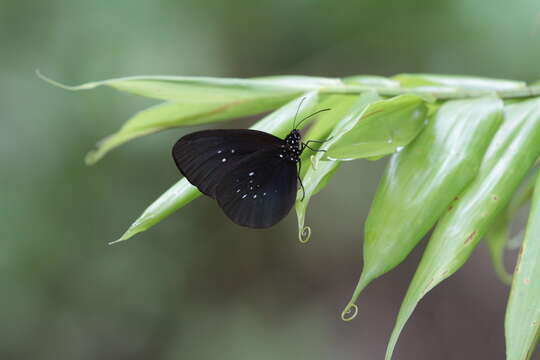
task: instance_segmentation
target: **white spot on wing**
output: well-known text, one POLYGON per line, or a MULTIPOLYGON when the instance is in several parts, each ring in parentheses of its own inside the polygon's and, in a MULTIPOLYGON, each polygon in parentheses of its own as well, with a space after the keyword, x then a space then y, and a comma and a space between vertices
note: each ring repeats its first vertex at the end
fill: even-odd
POLYGON ((220 161, 225 162, 228 160, 225 158, 224 158, 220 161))

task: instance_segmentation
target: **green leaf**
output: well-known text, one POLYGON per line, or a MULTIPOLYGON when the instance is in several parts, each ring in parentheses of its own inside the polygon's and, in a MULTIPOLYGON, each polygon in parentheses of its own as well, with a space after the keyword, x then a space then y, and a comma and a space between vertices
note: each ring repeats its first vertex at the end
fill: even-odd
POLYGON ((333 87, 342 85, 342 81, 336 78, 316 77, 311 76, 291 75, 279 75, 277 76, 259 77, 251 79, 258 81, 263 81, 268 84, 275 86, 281 86, 289 88, 297 88, 306 90, 310 89, 314 90, 323 87, 333 87))
POLYGON ((150 205, 144 211, 130 226, 126 232, 117 240, 110 243, 111 244, 126 240, 139 233, 145 231, 161 221, 168 216, 177 210, 186 205, 201 195, 201 193, 184 178, 183 178, 170 188, 150 205))
POLYGON ((454 88, 458 88, 472 90, 482 90, 495 91, 515 89, 526 86, 526 83, 517 81, 483 78, 477 77, 445 75, 423 74, 399 74, 392 77, 393 80, 398 81, 401 86, 406 87, 433 86, 446 86, 454 88))
POLYGON ((348 85, 362 85, 375 87, 379 88, 384 87, 396 88, 400 86, 399 82, 385 77, 369 75, 359 75, 355 76, 352 76, 344 78, 343 82, 348 85))
MULTIPOLYGON (((170 188, 149 206, 144 211, 131 225, 125 233, 117 240, 112 243, 114 243, 128 239, 135 235, 152 227, 171 214, 202 194, 184 178, 170 188)), ((298 116, 300 117, 312 114, 319 101, 319 95, 315 92, 310 92, 292 101, 264 118, 255 124, 250 128, 262 131, 268 132, 280 137, 285 136, 292 129, 294 117, 299 106, 301 99, 305 98, 299 111, 298 116)), ((310 119, 300 125, 308 123, 310 119)))
MULTIPOLYGON (((303 137, 304 142, 311 140, 324 141, 324 143, 314 142, 310 143, 310 148, 317 150, 323 146, 327 148, 328 141, 326 141, 329 137, 331 132, 337 123, 341 118, 337 116, 324 116, 324 114, 318 117, 309 128, 308 132, 303 137)), ((329 108, 331 112, 326 115, 335 114, 338 110, 337 108, 341 102, 349 102, 352 104, 358 97, 358 95, 339 95, 323 96, 319 108, 329 108)), ((308 164, 300 169, 300 177, 303 177, 309 168, 308 162, 309 162, 312 155, 317 153, 308 148, 305 148, 301 155, 302 164, 308 164)))
POLYGON ((351 320, 347 314, 354 304, 361 292, 371 281, 389 271, 402 262, 446 210, 451 209, 453 200, 474 178, 480 166, 484 154, 502 119, 503 102, 497 98, 488 97, 479 99, 448 101, 438 111, 432 115, 428 125, 420 135, 402 151, 392 156, 378 188, 365 225, 364 248, 364 267, 354 294, 343 313, 344 320, 351 320))
POLYGON ((505 118, 487 150, 477 177, 461 194, 451 210, 439 221, 429 242, 403 302, 388 345, 386 359, 390 359, 400 333, 418 303, 426 293, 461 267, 468 258, 475 247, 491 226, 499 213, 505 208, 514 192, 537 158, 540 154, 540 97, 505 107, 505 118))
POLYGON ((507 271, 504 264, 504 252, 507 246, 509 246, 510 240, 509 234, 511 222, 518 210, 528 202, 532 196, 538 173, 538 169, 536 169, 533 175, 526 180, 525 185, 520 188, 512 199, 507 207, 497 218, 486 236, 486 243, 488 247, 494 269, 496 274, 503 283, 510 284, 512 277, 507 271))
POLYGON ((149 108, 138 113, 125 123, 120 130, 99 142, 96 150, 90 151, 85 158, 86 164, 94 164, 112 149, 133 139, 175 127, 196 125, 204 123, 209 123, 228 120, 260 113, 274 109, 282 105, 292 97, 287 96, 282 98, 262 99, 255 99, 247 101, 239 101, 235 100, 227 104, 217 103, 186 103, 168 102, 149 108))
POLYGON ((507 360, 523 360, 530 359, 538 341, 540 324, 540 244, 538 240, 540 236, 540 177, 537 178, 533 199, 525 237, 515 270, 505 318, 505 331, 507 360))
POLYGON ((366 116, 353 128, 330 146, 326 157, 331 160, 350 160, 362 158, 376 157, 389 154, 401 149, 416 137, 425 126, 427 109, 422 98, 415 95, 402 95, 386 100, 382 100, 372 104, 366 110, 366 116))
MULTIPOLYGON (((324 152, 319 152, 313 156, 311 163, 307 163, 309 167, 306 172, 302 180, 304 187, 303 199, 300 191, 296 203, 296 211, 298 220, 299 232, 299 238, 301 242, 308 242, 310 234, 310 228, 304 226, 306 209, 311 198, 326 185, 339 166, 339 162, 333 161, 320 161, 323 157, 324 152)), ((367 92, 359 96, 351 97, 341 97, 336 99, 338 102, 334 106, 331 111, 324 114, 319 120, 321 122, 327 122, 336 124, 330 135, 330 139, 326 142, 325 147, 331 147, 334 142, 339 141, 340 137, 353 127, 362 119, 369 104, 381 99, 373 92, 367 92)))
POLYGON ((342 82, 338 79, 301 76, 279 76, 254 79, 229 79, 204 77, 156 76, 141 76, 120 78, 88 83, 77 86, 67 86, 49 79, 38 73, 45 80, 57 86, 71 90, 83 90, 106 86, 137 95, 168 101, 140 112, 126 122, 118 131, 99 142, 96 150, 89 152, 85 160, 87 164, 93 164, 114 148, 130 140, 174 127, 187 126, 222 121, 257 114, 276 109, 302 93, 324 87, 339 86, 342 82))
POLYGON ((433 80, 428 79, 420 75, 414 74, 399 74, 392 77, 391 79, 398 82, 399 86, 407 88, 439 86, 443 84, 433 80))
POLYGON ((504 263, 504 251, 509 239, 509 232, 511 220, 507 215, 505 211, 503 214, 499 215, 493 226, 486 235, 486 241, 495 273, 502 283, 509 285, 512 279, 512 275, 506 270, 504 263))
POLYGON ((137 76, 112 79, 87 83, 76 86, 69 86, 59 83, 44 76, 38 72, 38 76, 44 80, 56 86, 72 91, 94 89, 101 86, 106 86, 130 93, 151 98, 186 103, 206 103, 223 105, 236 101, 252 100, 257 98, 262 99, 268 99, 274 97, 280 98, 293 96, 325 86, 339 86, 342 82, 338 79, 297 76, 280 76, 255 79, 222 78, 206 77, 172 76, 137 76))

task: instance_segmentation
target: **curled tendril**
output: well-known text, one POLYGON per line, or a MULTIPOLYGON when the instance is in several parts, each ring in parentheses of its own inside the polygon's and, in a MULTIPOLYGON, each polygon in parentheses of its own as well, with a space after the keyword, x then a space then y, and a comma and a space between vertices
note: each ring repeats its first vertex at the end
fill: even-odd
POLYGON ((311 228, 308 226, 304 226, 302 230, 299 234, 299 240, 300 242, 305 244, 306 243, 310 240, 311 234, 311 228))
POLYGON ((315 156, 312 155, 310 158, 310 161, 312 166, 314 170, 317 170, 318 166, 318 161, 315 156))
POLYGON ((349 303, 346 308, 342 311, 341 315, 341 319, 344 321, 350 321, 354 319, 357 316, 358 312, 358 307, 357 305, 353 303, 349 303))

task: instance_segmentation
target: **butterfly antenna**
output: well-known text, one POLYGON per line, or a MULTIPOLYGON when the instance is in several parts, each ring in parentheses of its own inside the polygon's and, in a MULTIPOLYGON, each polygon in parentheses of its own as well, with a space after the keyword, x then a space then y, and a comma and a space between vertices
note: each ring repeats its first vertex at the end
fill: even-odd
MULTIPOLYGON (((298 124, 298 126, 303 122, 308 119, 322 112, 328 111, 332 109, 328 108, 325 108, 327 109, 322 109, 318 111, 315 112, 301 120, 298 124)), ((296 127, 295 128, 296 130, 296 127)))
POLYGON ((306 97, 303 97, 300 102, 296 111, 293 123, 293 129, 297 128, 296 127, 295 123, 296 125, 297 116, 299 112, 299 108, 300 109, 303 102, 305 101, 306 97))

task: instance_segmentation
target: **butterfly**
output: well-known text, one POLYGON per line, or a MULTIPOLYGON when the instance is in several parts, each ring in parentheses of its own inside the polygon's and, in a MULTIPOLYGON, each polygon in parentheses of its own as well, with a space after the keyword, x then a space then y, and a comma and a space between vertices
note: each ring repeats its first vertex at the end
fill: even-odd
MULTIPOLYGON (((276 224, 288 214, 295 201, 299 180, 303 190, 299 174, 301 167, 301 155, 305 147, 318 152, 309 146, 310 142, 323 143, 324 141, 310 140, 303 144, 297 125, 293 125, 292 131, 283 139, 262 131, 246 129, 228 129, 204 130, 188 134, 179 139, 172 148, 172 156, 181 174, 204 194, 215 199, 227 217, 236 224, 251 228, 267 228, 276 224)), ((329 109, 322 109, 303 119, 298 125, 308 118, 329 109)))

